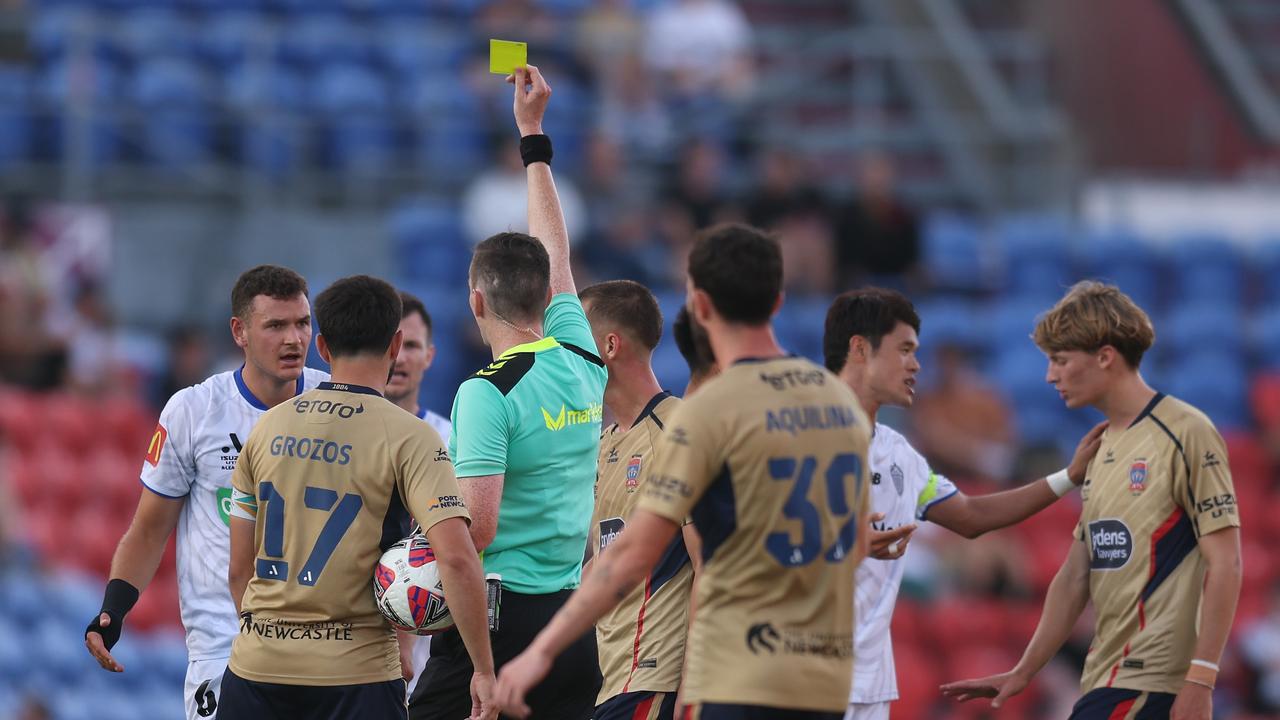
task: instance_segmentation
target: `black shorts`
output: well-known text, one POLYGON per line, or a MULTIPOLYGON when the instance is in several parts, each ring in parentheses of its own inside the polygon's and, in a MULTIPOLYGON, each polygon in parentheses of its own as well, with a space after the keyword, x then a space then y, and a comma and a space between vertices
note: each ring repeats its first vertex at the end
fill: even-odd
POLYGON ((227 720, 376 720, 407 718, 405 699, 405 683, 402 679, 366 684, 331 686, 304 686, 256 682, 238 677, 228 668, 223 676, 221 692, 218 702, 218 717, 227 720))
POLYGON ((728 704, 703 703, 683 706, 679 720, 843 720, 844 712, 826 712, 759 706, 728 704))
MULTIPOLYGON (((595 633, 593 628, 569 646, 555 661, 546 679, 529 693, 526 701, 532 711, 530 720, 590 720, 602 680, 599 669, 595 633)), ((474 669, 460 635, 455 628, 434 637, 431 644, 431 655, 422 673, 409 704, 409 716, 414 720, 458 720, 467 716, 471 709, 470 684, 474 669)), ((499 631, 490 635, 496 669, 500 669, 530 645, 537 634, 547 625, 571 594, 569 590, 543 595, 529 595, 517 593, 503 588, 499 631)))
POLYGON ((1069 720, 1109 720, 1113 718, 1128 718, 1131 712, 1137 712, 1132 717, 1136 720, 1168 720, 1176 695, 1168 693, 1147 692, 1117 688, 1100 688, 1087 693, 1079 699, 1073 708, 1069 720))
POLYGON ((598 706, 593 716, 593 720, 675 720, 676 692, 660 692, 642 691, 616 695, 598 706))

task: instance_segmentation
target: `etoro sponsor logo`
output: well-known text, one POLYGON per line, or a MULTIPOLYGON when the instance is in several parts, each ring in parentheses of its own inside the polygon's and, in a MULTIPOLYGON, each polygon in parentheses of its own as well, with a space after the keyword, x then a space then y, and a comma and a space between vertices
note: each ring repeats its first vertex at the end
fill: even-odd
POLYGON ((1133 554, 1134 546, 1132 535, 1129 529, 1122 521, 1115 519, 1103 519, 1092 521, 1089 525, 1089 532, 1091 548, 1091 570, 1115 570, 1125 566, 1133 554))

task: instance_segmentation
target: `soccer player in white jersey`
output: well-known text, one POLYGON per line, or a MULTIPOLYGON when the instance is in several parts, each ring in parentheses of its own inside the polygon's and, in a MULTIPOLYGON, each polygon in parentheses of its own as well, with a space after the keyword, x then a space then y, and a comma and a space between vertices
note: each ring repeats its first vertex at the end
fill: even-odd
POLYGON ((313 332, 306 280, 290 269, 265 264, 242 273, 232 291, 231 333, 244 354, 244 363, 239 369, 214 375, 201 383, 175 393, 166 404, 148 448, 140 479, 144 487, 135 514, 115 553, 101 611, 85 631, 85 645, 104 669, 120 673, 126 669, 109 654, 121 634, 125 617, 156 572, 169 536, 177 529, 177 564, 182 622, 185 628, 189 662, 185 684, 184 698, 188 720, 215 717, 221 681, 239 625, 226 582, 229 553, 230 481, 241 447, 260 416, 274 406, 318 385, 328 374, 303 367, 313 332))
MULTIPOLYGON (((888 720, 890 703, 898 698, 890 630, 891 618, 904 571, 902 557, 916 522, 927 520, 970 539, 1016 523, 1045 508, 1083 481, 1089 460, 1096 454, 1105 422, 1085 435, 1066 470, 1011 490, 973 497, 959 491, 948 479, 933 472, 928 463, 897 431, 876 422, 870 447, 872 532, 872 557, 857 568, 856 595, 855 668, 847 720, 888 720)), ((867 415, 874 420, 881 406, 911 407, 914 397, 920 320, 911 302, 897 291, 868 287, 839 295, 827 311, 824 336, 824 357, 827 368, 853 389, 867 415)))
MULTIPOLYGON (((446 442, 452 433, 450 419, 419 405, 419 392, 426 373, 432 365, 436 351, 433 341, 433 329, 431 317, 423 302, 411 293, 399 291, 403 310, 399 329, 404 339, 386 387, 385 398, 429 424, 446 442)), ((399 632, 402 666, 408 694, 416 687, 417 678, 429 658, 430 637, 421 637, 399 632)))

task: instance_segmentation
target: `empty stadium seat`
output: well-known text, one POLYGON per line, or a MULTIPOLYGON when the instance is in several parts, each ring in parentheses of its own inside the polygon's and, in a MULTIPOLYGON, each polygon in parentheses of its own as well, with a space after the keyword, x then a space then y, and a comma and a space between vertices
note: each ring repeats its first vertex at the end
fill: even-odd
POLYGON ((1170 284, 1163 255, 1150 245, 1131 233, 1117 232, 1087 234, 1082 245, 1081 253, 1084 275, 1089 278, 1116 285, 1149 313, 1159 310, 1163 302, 1162 286, 1170 284))
POLYGON ((208 15, 194 39, 196 52, 202 59, 224 70, 255 57, 264 59, 269 58, 282 30, 273 26, 264 16, 254 12, 223 9, 208 15))
POLYGON ((35 120, 30 103, 31 88, 30 77, 22 66, 0 64, 0 170, 31 159, 34 136, 31 129, 35 120))
POLYGON ((1074 280, 1070 255, 1071 229, 1066 219, 1055 216, 1029 215, 1009 219, 1002 223, 997 233, 998 243, 1003 256, 1003 286, 1008 294, 1015 297, 1042 299, 1048 302, 1055 301, 1074 280))
POLYGON ((1168 392, 1200 409, 1223 431, 1245 428, 1249 426, 1249 415, 1247 405, 1246 369, 1240 357, 1224 352, 1209 350, 1182 358, 1172 366, 1168 392))
MULTIPOLYGON (((373 58, 372 49, 365 44, 363 33, 353 32, 350 20, 338 14, 321 13, 292 19, 288 22, 286 30, 279 35, 280 58, 304 68, 317 67, 327 64, 338 63, 362 64, 370 62, 373 58)), ((307 5, 314 7, 320 4, 312 0, 306 0, 307 5)))
POLYGON ((923 241, 924 268, 932 280, 938 287, 969 291, 983 290, 991 285, 980 229, 970 220, 957 216, 945 216, 938 214, 930 217, 924 224, 923 241))
POLYGON ((159 58, 184 55, 191 50, 194 39, 191 26, 183 15, 172 6, 144 6, 123 14, 116 25, 116 31, 121 39, 121 47, 134 61, 149 62, 159 58))
POLYGON ((1236 245, 1222 238, 1211 235, 1193 235, 1181 239, 1174 243, 1170 252, 1171 265, 1176 282, 1174 286, 1178 295, 1191 301, 1209 298, 1238 305, 1244 300, 1244 290, 1247 286, 1247 279, 1243 272, 1239 250, 1236 245))
POLYGON ((1246 334, 1241 312, 1235 304, 1220 302, 1216 296, 1191 296, 1168 312, 1156 325, 1162 352, 1178 355, 1206 350, 1216 350, 1227 353, 1240 354, 1246 347, 1246 334))

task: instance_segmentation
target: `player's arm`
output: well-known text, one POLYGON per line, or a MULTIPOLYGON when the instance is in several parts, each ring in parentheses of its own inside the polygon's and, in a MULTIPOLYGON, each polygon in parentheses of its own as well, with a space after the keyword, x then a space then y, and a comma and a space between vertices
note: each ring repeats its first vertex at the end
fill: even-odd
POLYGON ((692 522, 688 522, 681 529, 682 534, 686 548, 691 560, 693 571, 696 575, 702 572, 703 560, 702 554, 703 548, 701 537, 692 522))
POLYGON ((229 591, 238 614, 242 611, 242 600, 254 570, 254 561, 256 553, 255 542, 256 521, 241 516, 233 515, 230 521, 230 551, 228 569, 228 579, 229 591))
POLYGON ((170 498, 144 489, 130 525, 118 545, 112 560, 109 580, 100 614, 86 630, 85 641, 90 652, 104 669, 122 673, 124 668, 108 652, 120 638, 124 618, 153 577, 162 559, 167 541, 176 526, 185 503, 186 497, 170 498))
POLYGON ((1090 462, 1100 446, 1101 436, 1107 425, 1104 421, 1091 429, 1081 440, 1066 471, 1070 486, 1061 480, 1048 477, 1010 490, 971 497, 960 491, 929 509, 928 520, 970 539, 991 531, 1018 523, 1048 507, 1073 487, 1083 483, 1090 462))
POLYGON ((504 486, 505 473, 473 477, 459 477, 458 482, 465 503, 471 515, 470 535, 477 551, 483 551, 492 543, 496 535, 502 494, 504 486))
MULTIPOLYGON (((569 239, 560 202, 549 162, 532 162, 527 165, 529 233, 543 244, 550 258, 550 287, 552 295, 577 292, 570 263, 569 239)), ((543 135, 542 121, 551 93, 551 88, 536 66, 530 65, 524 68, 518 68, 510 79, 515 85, 514 112, 517 126, 522 138, 522 152, 525 144, 539 141, 524 139, 543 135)))
POLYGON ((497 714, 496 708, 491 702, 494 678, 494 663, 488 631, 487 604, 483 569, 466 526, 466 520, 460 517, 451 517, 431 525, 425 532, 435 554, 437 565, 449 604, 450 612, 473 664, 472 694, 474 702, 484 702, 484 708, 473 707, 472 717, 495 718, 497 714))
POLYGON ((497 696, 498 703, 504 712, 519 717, 526 717, 530 711, 523 701, 524 696, 549 670, 554 659, 575 640, 592 629, 597 620, 624 599, 631 590, 643 581, 657 563, 679 529, 679 524, 643 508, 636 508, 632 513, 624 530, 605 552, 596 556, 592 572, 519 658, 504 666, 497 696))
POLYGON ((1026 688, 1031 680, 1056 653, 1066 641, 1089 599, 1089 551, 1083 540, 1075 540, 1064 562, 1049 587, 1039 624, 1022 657, 1013 670, 1002 674, 979 679, 955 682, 941 686, 942 694, 962 702, 985 697, 993 698, 992 707, 997 709, 1009 698, 1026 688))
POLYGON ((1212 689, 1217 677, 1217 667, 1229 636, 1235 613, 1242 580, 1242 568, 1239 527, 1227 527, 1198 538, 1198 546, 1207 566, 1199 622, 1199 630, 1191 667, 1184 683, 1175 700, 1171 716, 1175 720, 1186 718, 1210 718, 1212 713, 1212 689))

